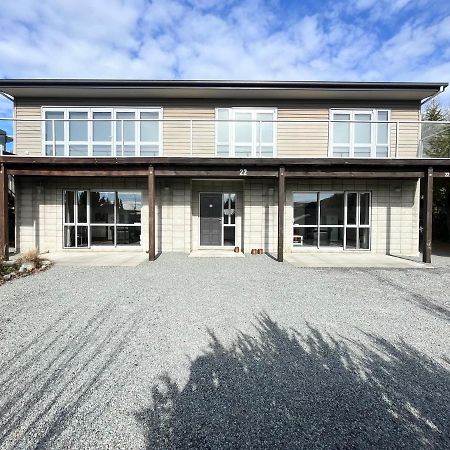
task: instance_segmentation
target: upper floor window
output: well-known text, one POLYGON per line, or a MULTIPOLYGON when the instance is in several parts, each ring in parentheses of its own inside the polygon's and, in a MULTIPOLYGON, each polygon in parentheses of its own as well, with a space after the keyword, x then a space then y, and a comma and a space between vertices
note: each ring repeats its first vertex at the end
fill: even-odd
POLYGON ((260 109, 248 108, 218 108, 216 111, 216 155, 223 157, 272 157, 276 155, 276 109, 264 108, 260 109))
POLYGON ((335 157, 355 157, 359 158, 374 157, 388 157, 390 144, 389 133, 389 120, 390 112, 387 110, 331 110, 330 138, 330 156, 335 157))
POLYGON ((132 109, 115 108, 43 108, 45 123, 43 130, 43 155, 48 156, 92 156, 96 157, 107 156, 159 156, 162 152, 162 110, 158 108, 132 109))

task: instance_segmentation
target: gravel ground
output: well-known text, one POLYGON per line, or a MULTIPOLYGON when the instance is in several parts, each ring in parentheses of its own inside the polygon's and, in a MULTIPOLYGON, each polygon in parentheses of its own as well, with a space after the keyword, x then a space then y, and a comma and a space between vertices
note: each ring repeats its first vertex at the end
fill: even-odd
POLYGON ((0 449, 65 448, 75 449, 204 448, 347 448, 450 448, 450 348, 449 263, 441 257, 437 269, 419 270, 298 269, 263 256, 234 259, 188 259, 185 255, 169 254, 161 256, 156 263, 131 267, 97 268, 56 266, 43 273, 10 282, 0 288, 0 449))

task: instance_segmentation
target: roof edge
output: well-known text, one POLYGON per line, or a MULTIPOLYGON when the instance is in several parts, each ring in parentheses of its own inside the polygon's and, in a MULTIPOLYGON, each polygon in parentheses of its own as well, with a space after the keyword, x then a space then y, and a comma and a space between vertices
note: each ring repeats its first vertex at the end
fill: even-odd
POLYGON ((61 87, 106 88, 181 88, 240 89, 314 89, 318 88, 335 90, 361 90, 388 89, 405 90, 412 89, 427 90, 434 89, 438 90, 448 87, 449 83, 445 82, 377 82, 317 81, 273 81, 263 80, 259 81, 251 80, 153 80, 127 79, 5 79, 0 79, 0 88, 30 88, 61 87))

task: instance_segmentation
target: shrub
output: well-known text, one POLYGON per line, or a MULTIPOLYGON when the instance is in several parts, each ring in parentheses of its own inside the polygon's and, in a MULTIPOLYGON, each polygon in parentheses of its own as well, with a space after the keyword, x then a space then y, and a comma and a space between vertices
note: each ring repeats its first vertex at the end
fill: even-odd
POLYGON ((41 266, 43 261, 41 257, 40 256, 39 249, 36 247, 29 249, 25 251, 18 257, 18 261, 20 264, 27 263, 33 263, 36 268, 42 267, 41 266))

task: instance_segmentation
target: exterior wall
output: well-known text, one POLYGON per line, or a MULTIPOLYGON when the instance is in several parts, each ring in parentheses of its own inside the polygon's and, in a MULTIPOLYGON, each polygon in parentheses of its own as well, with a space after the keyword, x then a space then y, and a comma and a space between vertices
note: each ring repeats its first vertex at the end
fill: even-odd
MULTIPOLYGON (((215 128, 214 123, 216 107, 237 106, 257 106, 276 107, 278 111, 277 148, 279 157, 328 157, 328 123, 287 123, 282 121, 295 120, 328 120, 330 108, 386 108, 391 110, 391 121, 419 120, 420 114, 419 102, 353 102, 297 101, 293 102, 283 101, 256 101, 243 103, 239 100, 234 101, 186 100, 149 99, 143 100, 72 99, 68 98, 50 99, 16 99, 15 112, 17 119, 32 120, 36 122, 17 122, 16 131, 16 150, 18 155, 29 155, 38 156, 42 154, 41 131, 41 106, 120 106, 127 107, 150 106, 163 108, 163 118, 182 120, 177 122, 165 122, 163 130, 164 156, 189 156, 191 151, 190 144, 191 129, 190 122, 192 118, 193 155, 198 156, 215 156, 215 128), (201 123, 197 120, 211 121, 201 123)), ((400 124, 399 157, 406 158, 416 157, 419 132, 417 124, 400 124)), ((391 141, 390 156, 395 156, 396 140, 395 126, 391 124, 391 141)))
MULTIPOLYGON (((159 180, 157 185, 156 216, 157 229, 156 236, 157 250, 164 252, 188 252, 199 247, 198 192, 237 192, 237 243, 247 254, 254 248, 263 248, 266 252, 275 254, 277 246, 277 191, 272 180, 197 181, 197 180, 159 180)), ((285 252, 306 251, 292 247, 292 231, 293 215, 292 198, 295 191, 327 190, 368 191, 372 192, 372 213, 371 252, 414 256, 418 254, 419 224, 419 183, 415 180, 305 180, 287 180, 285 215, 285 252)), ((53 251, 62 249, 62 233, 63 223, 62 189, 137 189, 143 192, 142 225, 142 251, 148 250, 148 209, 146 180, 137 178, 102 178, 54 178, 40 179, 28 177, 16 177, 17 205, 17 244, 20 251, 36 246, 43 251, 53 251)), ((128 250, 125 246, 119 250, 128 250)))
POLYGON ((191 207, 191 185, 190 180, 173 180, 171 181, 160 181, 157 185, 156 212, 156 248, 161 252, 189 252, 191 249, 191 224, 192 220, 191 207))
MULTIPOLYGON (((16 177, 16 189, 17 247, 20 252, 32 247, 38 247, 42 252, 62 250, 63 246, 63 207, 62 190, 67 189, 96 189, 100 190, 135 189, 141 191, 143 195, 142 218, 142 226, 141 230, 142 240, 142 251, 148 250, 148 214, 147 185, 145 179, 131 178, 50 178, 16 177)), ((126 246, 121 249, 127 250, 126 246)))
POLYGON ((371 252, 414 256, 418 255, 419 229, 419 203, 420 189, 418 180, 374 180, 370 181, 360 180, 325 180, 306 180, 288 181, 286 188, 285 243, 285 251, 305 251, 301 249, 293 249, 292 245, 293 235, 292 227, 293 219, 293 192, 298 191, 370 191, 372 195, 371 238, 371 252))

